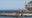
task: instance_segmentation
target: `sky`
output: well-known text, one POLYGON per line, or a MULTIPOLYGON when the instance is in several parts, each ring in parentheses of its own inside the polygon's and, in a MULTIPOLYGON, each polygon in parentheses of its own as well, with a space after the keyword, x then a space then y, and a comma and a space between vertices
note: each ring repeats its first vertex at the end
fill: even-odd
POLYGON ((14 10, 25 9, 25 1, 27 2, 31 0, 1 0, 0 1, 0 10, 14 10))

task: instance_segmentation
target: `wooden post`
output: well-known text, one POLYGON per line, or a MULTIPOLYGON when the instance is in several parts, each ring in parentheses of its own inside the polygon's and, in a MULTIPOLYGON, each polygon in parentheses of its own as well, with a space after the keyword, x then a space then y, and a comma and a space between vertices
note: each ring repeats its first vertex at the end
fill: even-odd
MULTIPOLYGON (((18 12, 17 10, 16 15, 19 14, 19 10, 18 12)), ((20 15, 16 16, 16 18, 20 17, 18 16, 20 15)))

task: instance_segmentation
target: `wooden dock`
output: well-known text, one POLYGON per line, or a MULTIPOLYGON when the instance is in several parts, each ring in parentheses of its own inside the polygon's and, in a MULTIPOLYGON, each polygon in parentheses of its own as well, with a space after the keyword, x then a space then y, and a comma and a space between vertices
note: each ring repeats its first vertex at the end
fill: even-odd
POLYGON ((21 16, 21 14, 11 13, 1 13, 0 16, 21 16))

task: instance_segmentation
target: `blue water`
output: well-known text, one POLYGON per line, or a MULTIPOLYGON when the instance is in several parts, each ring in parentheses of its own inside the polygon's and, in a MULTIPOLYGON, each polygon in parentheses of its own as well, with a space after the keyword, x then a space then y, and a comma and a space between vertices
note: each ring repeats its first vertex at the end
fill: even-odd
MULTIPOLYGON (((0 16, 0 18, 17 18, 15 17, 10 17, 0 16)), ((17 17, 20 18, 32 18, 32 17, 17 17)))
POLYGON ((0 10, 0 13, 16 13, 18 11, 16 10, 0 10))

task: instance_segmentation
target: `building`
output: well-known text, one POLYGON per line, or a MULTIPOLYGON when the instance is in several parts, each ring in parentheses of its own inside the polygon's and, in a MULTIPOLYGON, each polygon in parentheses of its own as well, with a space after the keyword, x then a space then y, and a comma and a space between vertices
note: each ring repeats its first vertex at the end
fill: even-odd
POLYGON ((27 10, 23 10, 23 13, 32 13, 32 1, 29 2, 27 4, 25 3, 26 4, 25 7, 27 10), (27 11, 28 10, 28 11, 27 11))
POLYGON ((28 11, 32 11, 32 1, 28 2, 25 6, 28 11))

